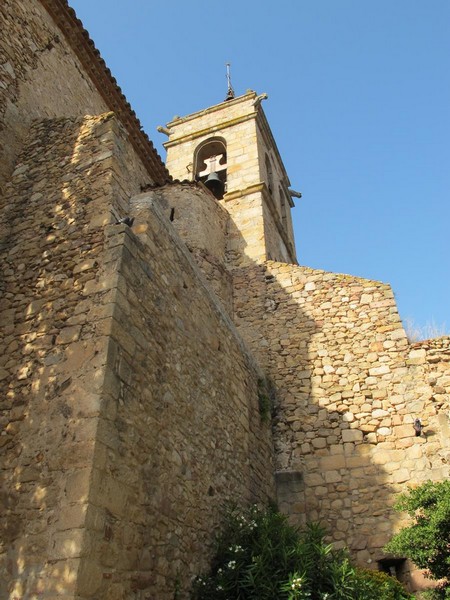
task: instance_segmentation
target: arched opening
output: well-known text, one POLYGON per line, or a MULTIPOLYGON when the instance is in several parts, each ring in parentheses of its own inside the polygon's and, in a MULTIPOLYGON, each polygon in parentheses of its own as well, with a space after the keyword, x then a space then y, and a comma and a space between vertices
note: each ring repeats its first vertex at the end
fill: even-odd
POLYGON ((195 151, 194 160, 194 172, 196 181, 202 181, 210 190, 217 199, 222 199, 226 191, 227 177, 227 164, 226 143, 223 138, 210 138, 199 145, 195 151))

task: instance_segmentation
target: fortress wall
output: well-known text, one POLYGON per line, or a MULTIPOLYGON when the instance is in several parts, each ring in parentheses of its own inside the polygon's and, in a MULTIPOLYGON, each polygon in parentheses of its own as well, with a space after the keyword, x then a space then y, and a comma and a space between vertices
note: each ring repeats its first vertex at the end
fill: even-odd
POLYGON ((379 282, 279 263, 269 262, 264 266, 235 271, 235 312, 238 328, 276 384, 278 399, 274 428, 277 460, 279 501, 296 522, 321 519, 337 546, 348 545, 361 564, 369 565, 382 556, 382 548, 399 522, 391 507, 397 494, 410 484, 443 479, 449 475, 450 442, 448 418, 450 385, 449 338, 409 346, 390 287, 379 282), (418 416, 426 427, 421 437, 414 437, 413 422, 418 416))
POLYGON ((203 185, 191 182, 177 183, 176 182, 149 190, 134 197, 132 201, 132 210, 137 219, 141 210, 146 211, 154 202, 162 210, 166 219, 171 221, 172 225, 188 248, 215 293, 230 316, 232 315, 232 277, 225 265, 225 249, 227 238, 229 215, 223 207, 203 185))
POLYGON ((0 189, 11 173, 31 123, 36 118, 92 115, 99 114, 107 110, 107 106, 71 49, 67 41, 41 4, 33 0, 3 0, 0 9, 0 78, 2 82, 0 89, 0 131, 1 137, 0 160, 0 189))
POLYGON ((204 568, 226 498, 242 502, 274 496, 270 430, 261 421, 258 407, 257 370, 228 317, 206 285, 191 256, 165 215, 152 211, 135 222, 134 234, 126 225, 107 225, 129 211, 128 197, 150 183, 126 137, 126 133, 111 112, 94 118, 44 120, 34 124, 1 203, 1 248, 4 273, 0 310, 2 345, 7 350, 0 359, 1 400, 0 409, 2 460, 0 591, 2 599, 35 595, 45 598, 120 598, 149 592, 161 599, 172 598, 178 577, 186 590, 191 575, 204 568))
POLYGON ((0 240, 2 271, 0 310, 2 354, 0 358, 0 435, 2 478, 0 500, 0 596, 4 598, 27 597, 73 597, 80 558, 86 546, 84 528, 105 366, 107 358, 111 300, 108 290, 116 276, 114 261, 105 262, 104 225, 114 220, 110 209, 119 210, 124 201, 118 190, 134 191, 150 180, 136 169, 134 152, 126 146, 125 133, 110 113, 98 117, 44 120, 34 124, 1 202, 0 240), (126 161, 135 174, 127 183, 126 161), (118 165, 123 169, 122 182, 118 185, 118 165))
POLYGON ((80 569, 79 597, 119 599, 135 596, 172 600, 178 581, 181 590, 187 590, 192 576, 205 567, 224 503, 231 499, 240 502, 274 497, 270 428, 262 423, 258 408, 257 371, 228 317, 205 284, 192 257, 161 210, 149 202, 146 211, 140 206, 132 229, 122 226, 110 229, 114 256, 121 256, 116 288, 110 351, 104 388, 105 411, 101 415, 90 499, 99 526, 89 530, 90 550, 80 569))

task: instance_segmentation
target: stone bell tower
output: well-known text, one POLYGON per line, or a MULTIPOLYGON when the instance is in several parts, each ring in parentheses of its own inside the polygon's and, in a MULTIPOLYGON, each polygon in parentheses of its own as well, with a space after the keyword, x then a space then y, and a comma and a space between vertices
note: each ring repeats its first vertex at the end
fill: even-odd
POLYGON ((230 215, 227 245, 227 259, 230 265, 239 266, 253 262, 273 260, 289 263, 297 263, 291 215, 292 195, 300 195, 289 190, 290 183, 260 102, 266 98, 266 94, 258 95, 252 90, 241 96, 230 98, 219 104, 181 118, 177 117, 167 124, 167 129, 159 128, 170 137, 164 145, 167 151, 167 168, 174 179, 203 182, 230 215))

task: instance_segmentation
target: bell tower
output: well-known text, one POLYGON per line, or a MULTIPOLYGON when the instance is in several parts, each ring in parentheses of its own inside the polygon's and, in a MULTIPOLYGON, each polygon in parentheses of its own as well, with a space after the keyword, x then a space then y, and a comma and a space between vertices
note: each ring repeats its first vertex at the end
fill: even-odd
POLYGON ((182 118, 176 117, 167 125, 167 129, 159 128, 170 137, 165 145, 167 156, 166 166, 174 179, 202 182, 230 215, 227 244, 227 259, 231 266, 239 266, 253 262, 272 260, 290 263, 297 263, 291 215, 293 204, 292 195, 301 195, 289 189, 290 183, 261 104, 267 94, 258 95, 252 90, 243 95, 235 98, 229 94, 226 101, 182 118))

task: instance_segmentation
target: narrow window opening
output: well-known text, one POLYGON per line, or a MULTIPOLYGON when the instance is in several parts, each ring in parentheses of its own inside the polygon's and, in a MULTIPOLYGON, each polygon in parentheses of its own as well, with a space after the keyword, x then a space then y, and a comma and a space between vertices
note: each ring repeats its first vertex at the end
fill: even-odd
POLYGON ((169 217, 171 222, 173 222, 175 217, 175 209, 176 208, 172 207, 170 213, 170 217, 169 217))
POLYGON ((286 201, 285 194, 284 194, 282 189, 280 186, 279 191, 279 195, 280 209, 282 225, 285 231, 287 230, 287 220, 286 201))
POLYGON ((268 189, 271 194, 273 193, 273 174, 272 165, 269 157, 266 153, 265 159, 265 163, 267 179, 267 185, 268 189))

